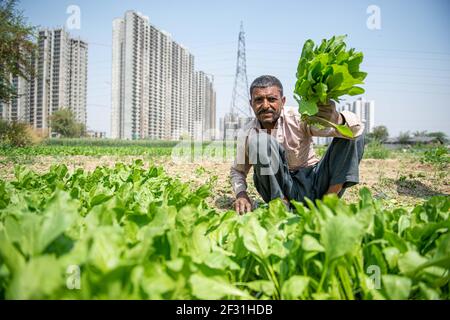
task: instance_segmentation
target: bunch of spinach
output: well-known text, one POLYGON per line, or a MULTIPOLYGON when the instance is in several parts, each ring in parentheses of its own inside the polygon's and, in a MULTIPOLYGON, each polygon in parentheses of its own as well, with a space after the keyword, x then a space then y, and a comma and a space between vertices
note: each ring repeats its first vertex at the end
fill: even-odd
POLYGON ((334 37, 328 40, 323 39, 320 46, 315 46, 314 42, 310 39, 305 42, 298 65, 296 76, 297 80, 294 91, 294 97, 299 104, 299 111, 303 120, 311 124, 321 127, 335 127, 342 135, 353 137, 352 133, 347 126, 335 124, 322 118, 315 116, 318 112, 318 104, 323 105, 329 105, 331 100, 339 101, 339 98, 344 95, 350 95, 352 96, 364 93, 364 89, 355 85, 362 84, 368 73, 360 72, 360 65, 363 60, 363 52, 356 52, 354 48, 346 50, 345 35, 342 36, 334 37))

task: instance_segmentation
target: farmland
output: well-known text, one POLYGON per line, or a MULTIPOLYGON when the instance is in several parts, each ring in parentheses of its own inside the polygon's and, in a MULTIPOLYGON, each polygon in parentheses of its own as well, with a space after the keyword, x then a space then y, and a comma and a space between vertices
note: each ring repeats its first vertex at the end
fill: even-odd
MULTIPOLYGON (((229 159, 205 158, 194 163, 174 161, 171 156, 174 144, 167 142, 143 142, 118 145, 111 142, 50 141, 30 148, 2 149, 0 153, 0 292, 1 298, 157 299, 449 299, 450 238, 448 156, 441 148, 417 148, 388 151, 377 145, 368 146, 360 168, 361 184, 346 192, 342 200, 330 196, 314 204, 293 203, 296 209, 289 213, 278 200, 263 205, 248 178, 250 192, 258 208, 243 217, 231 211, 233 198, 228 178, 229 159)), ((216 150, 230 150, 229 145, 216 150)))

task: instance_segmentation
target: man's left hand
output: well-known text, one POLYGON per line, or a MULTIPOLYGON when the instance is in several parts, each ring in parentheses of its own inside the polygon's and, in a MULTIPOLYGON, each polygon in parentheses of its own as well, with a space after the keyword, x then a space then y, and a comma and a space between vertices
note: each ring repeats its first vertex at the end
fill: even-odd
POLYGON ((341 125, 344 124, 344 119, 341 113, 337 112, 335 102, 330 100, 329 104, 321 104, 320 101, 317 105, 319 110, 316 116, 326 120, 333 123, 341 125))

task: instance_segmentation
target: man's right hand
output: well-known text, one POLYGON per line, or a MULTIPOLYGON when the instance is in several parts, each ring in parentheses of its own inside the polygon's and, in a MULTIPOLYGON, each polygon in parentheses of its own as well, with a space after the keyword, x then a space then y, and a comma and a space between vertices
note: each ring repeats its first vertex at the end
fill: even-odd
POLYGON ((252 208, 251 200, 250 199, 245 191, 242 191, 236 196, 235 207, 236 212, 242 215, 243 214, 245 214, 247 212, 251 212, 252 208))

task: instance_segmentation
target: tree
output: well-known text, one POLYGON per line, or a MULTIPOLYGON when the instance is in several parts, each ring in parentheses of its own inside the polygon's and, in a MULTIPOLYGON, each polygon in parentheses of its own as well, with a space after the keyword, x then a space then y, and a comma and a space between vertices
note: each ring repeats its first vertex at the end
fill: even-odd
POLYGON ((67 108, 62 108, 53 113, 50 117, 50 125, 53 132, 59 134, 63 137, 81 137, 85 136, 85 125, 80 123, 76 122, 75 118, 71 110, 67 108))
POLYGON ((437 132, 432 132, 425 134, 429 137, 435 137, 440 143, 445 144, 449 141, 448 140, 447 136, 444 132, 440 132, 441 131, 437 132))
POLYGON ((422 131, 416 130, 418 131, 413 132, 413 136, 416 137, 422 137, 427 136, 427 132, 426 130, 422 131))
POLYGON ((407 144, 410 140, 410 135, 409 131, 405 132, 400 132, 398 139, 399 143, 403 144, 407 144))
POLYGON ((36 35, 35 27, 28 25, 21 11, 16 8, 17 0, 0 0, 0 102, 9 102, 12 98, 17 97, 17 90, 11 81, 11 77, 21 77, 28 80, 34 75, 33 61, 32 57, 37 47, 35 43, 36 35))
POLYGON ((389 135, 388 130, 386 126, 377 126, 373 128, 372 132, 368 134, 368 138, 371 140, 376 140, 382 142, 386 141, 388 139, 389 135))

